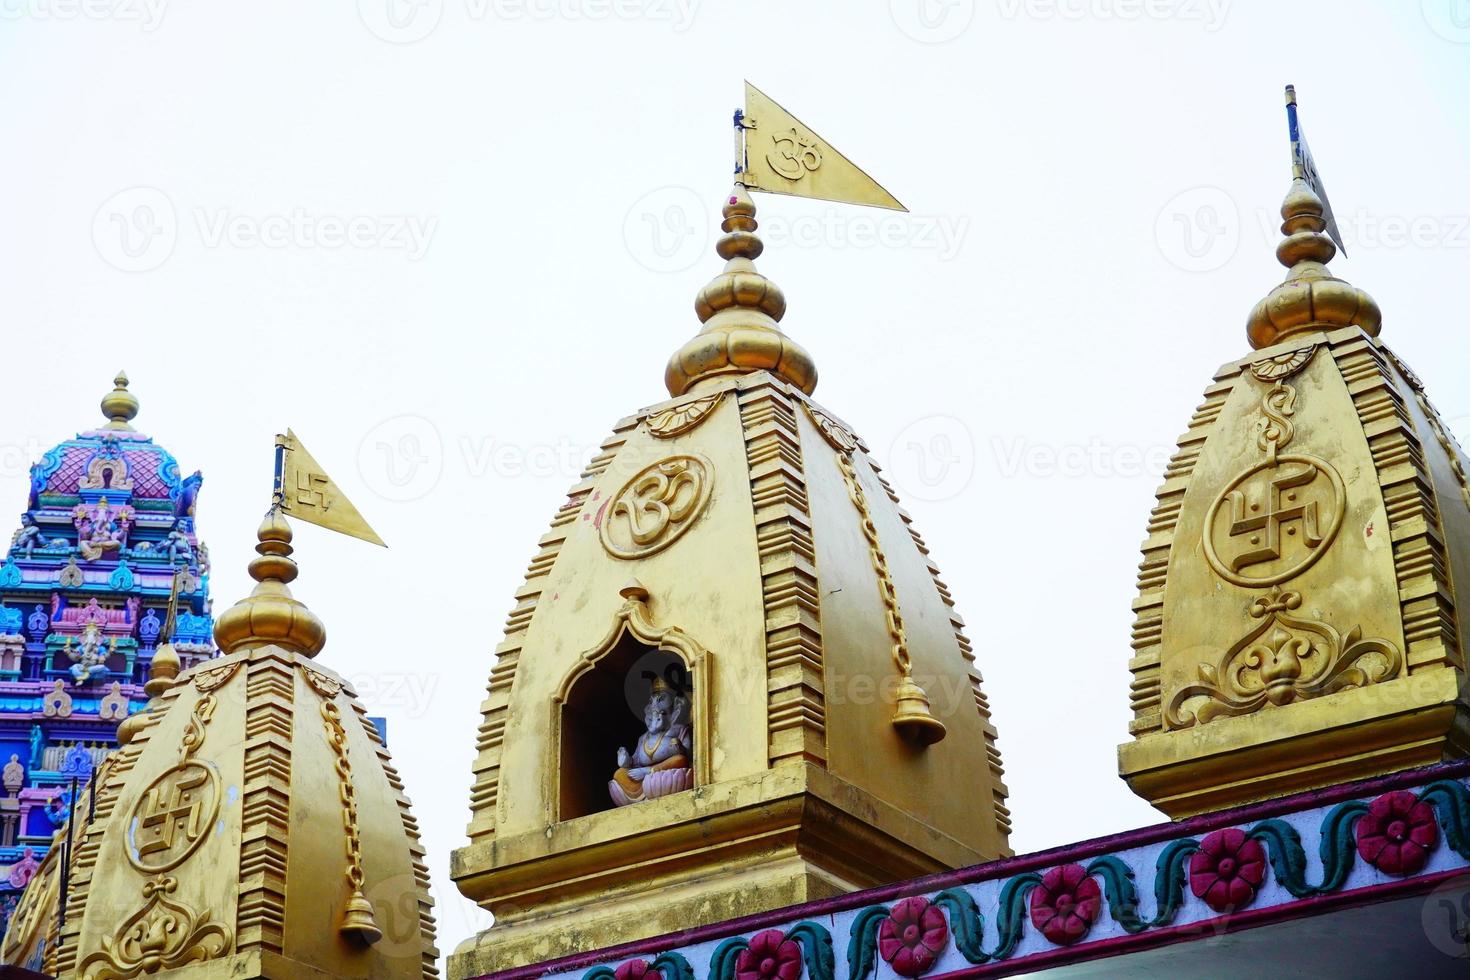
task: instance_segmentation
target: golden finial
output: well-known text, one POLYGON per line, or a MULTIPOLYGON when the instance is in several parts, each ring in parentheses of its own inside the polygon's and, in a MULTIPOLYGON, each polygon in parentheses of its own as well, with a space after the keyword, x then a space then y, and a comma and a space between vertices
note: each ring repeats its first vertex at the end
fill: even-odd
POLYGON ((726 262, 724 270, 700 290, 694 305, 704 329, 675 353, 667 366, 665 379, 669 392, 677 397, 699 381, 714 376, 768 370, 811 395, 818 379, 812 356, 782 333, 777 324, 787 309, 781 289, 757 271, 752 261, 763 252, 763 243, 756 234, 755 206, 745 186, 736 184, 723 207, 722 235, 715 249, 726 262))
POLYGON ((1364 291, 1331 275, 1326 265, 1338 252, 1341 240, 1323 186, 1299 123, 1295 88, 1286 86, 1286 101, 1293 160, 1293 181, 1281 208, 1283 241, 1276 248, 1277 259, 1289 269, 1286 279, 1257 304, 1249 316, 1247 330, 1250 343, 1258 349, 1276 344, 1290 335, 1357 325, 1372 337, 1380 333, 1381 313, 1375 301, 1364 291))
POLYGON ((129 379, 124 371, 119 371, 114 380, 114 389, 102 398, 100 405, 103 415, 109 420, 106 428, 132 431, 132 427, 129 423, 139 412, 139 399, 128 390, 129 379))
POLYGON ((325 627, 320 619, 291 594, 287 585, 297 577, 298 568, 291 556, 292 531, 278 507, 271 508, 258 530, 257 557, 251 560, 247 570, 258 583, 250 595, 229 608, 215 623, 214 637, 224 655, 268 644, 275 644, 311 657, 321 650, 325 642, 325 627))

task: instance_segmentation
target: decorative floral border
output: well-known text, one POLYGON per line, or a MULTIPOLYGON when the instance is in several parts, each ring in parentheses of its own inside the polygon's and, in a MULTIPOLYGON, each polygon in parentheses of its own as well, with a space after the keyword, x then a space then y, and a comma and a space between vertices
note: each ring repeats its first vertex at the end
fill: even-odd
MULTIPOLYGON (((1357 890, 1377 882, 1403 880, 1435 870, 1470 868, 1470 790, 1457 778, 1432 778, 1467 768, 1456 763, 1424 772, 1420 784, 1402 788, 1403 778, 1376 781, 1378 791, 1325 808, 1306 798, 1300 812, 1273 815, 1158 842, 1151 875, 1151 914, 1145 914, 1136 868, 1115 853, 933 891, 816 916, 817 907, 792 909, 808 917, 785 928, 769 928, 712 942, 699 938, 718 926, 673 937, 667 952, 590 968, 558 970, 553 962, 535 970, 540 976, 577 980, 867 980, 884 962, 891 974, 910 979, 1010 961, 1014 970, 1033 957, 1052 957, 1089 943, 1180 927, 1183 910, 1193 902, 1195 924, 1247 910, 1289 909, 1296 902, 1357 890), (1315 863, 1308 858, 1299 827, 1311 827, 1315 809, 1319 844, 1315 863), (833 930, 845 938, 844 957, 834 955, 833 930), (977 897, 993 910, 988 923, 977 897)), ((1124 845, 1118 853, 1135 855, 1139 848, 1124 845)))

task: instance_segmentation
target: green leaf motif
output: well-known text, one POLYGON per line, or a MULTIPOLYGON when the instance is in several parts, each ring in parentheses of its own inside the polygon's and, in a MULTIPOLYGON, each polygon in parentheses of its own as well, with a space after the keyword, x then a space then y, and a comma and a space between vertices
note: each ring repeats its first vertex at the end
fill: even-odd
POLYGON ((1026 901, 1032 889, 1041 884, 1042 877, 1034 872, 1028 872, 1009 879, 1002 888, 998 901, 997 926, 999 935, 997 948, 989 955, 994 959, 1003 959, 1009 957, 1019 942, 1027 918, 1026 901))
POLYGON ((1106 855, 1094 860, 1085 870, 1089 876, 1096 875, 1102 879, 1110 913, 1113 919, 1129 934, 1137 933, 1148 927, 1149 923, 1138 915, 1138 898, 1133 871, 1116 856, 1106 855))
POLYGON ((956 947, 969 963, 977 964, 987 962, 991 958, 983 949, 983 918, 973 897, 964 888, 951 888, 938 893, 932 903, 946 912, 956 947))
POLYGON ((712 954, 709 967, 709 980, 734 980, 737 961, 740 953, 749 948, 749 942, 743 937, 735 937, 723 941, 712 954))
POLYGON ((876 936, 880 924, 889 914, 889 909, 884 906, 870 906, 860 911, 853 921, 850 932, 848 955, 849 980, 863 980, 874 967, 876 959, 876 936))
POLYGON ((835 980, 835 959, 832 936, 826 928, 814 922, 804 921, 792 927, 787 934, 787 938, 798 941, 802 947, 807 976, 811 980, 835 980))
POLYGON ((1442 780, 1429 784, 1418 797, 1433 806, 1444 830, 1446 842, 1454 852, 1462 858, 1470 860, 1470 793, 1458 780, 1442 780))
POLYGON ((1183 903, 1186 883, 1185 862, 1199 847, 1199 842, 1194 839, 1173 840, 1160 854, 1156 862, 1154 892, 1156 907, 1155 917, 1149 923, 1150 927, 1164 925, 1172 921, 1183 903))
POLYGON ((677 952, 666 952, 655 958, 650 964, 650 970, 658 970, 662 976, 664 980, 694 980, 694 971, 687 959, 677 952))
POLYGON ((1305 882, 1306 858, 1298 833, 1294 827, 1279 819, 1268 819, 1258 824, 1247 832, 1247 836, 1262 842, 1267 848, 1270 863, 1278 880, 1294 898, 1303 898, 1315 895, 1318 891, 1305 882))
MULTIPOLYGON (((1349 801, 1334 807, 1324 819, 1320 833, 1319 853, 1323 867, 1323 881, 1312 891, 1317 894, 1325 894, 1336 891, 1342 887, 1356 857, 1355 825, 1368 808, 1366 804, 1356 801, 1349 801)), ((1294 897, 1301 897, 1293 890, 1294 897)))

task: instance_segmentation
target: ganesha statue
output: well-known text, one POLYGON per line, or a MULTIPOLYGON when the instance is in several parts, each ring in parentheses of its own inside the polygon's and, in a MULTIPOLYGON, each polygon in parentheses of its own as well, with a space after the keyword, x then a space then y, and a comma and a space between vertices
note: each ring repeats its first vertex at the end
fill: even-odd
POLYGON ((93 680, 100 680, 106 677, 110 672, 105 663, 107 656, 115 646, 116 640, 112 640, 108 650, 104 650, 99 630, 97 624, 87 624, 81 636, 77 648, 72 648, 70 636, 66 641, 66 652, 73 665, 68 669, 76 684, 81 685, 93 680))
POLYGON ((645 731, 631 749, 619 747, 616 756, 618 766, 609 785, 609 793, 615 805, 620 807, 690 789, 693 785, 692 759, 693 749, 690 722, 690 702, 686 696, 672 688, 661 678, 655 678, 644 711, 645 731))
POLYGON ((74 509, 73 519, 78 532, 78 548, 85 560, 90 561, 116 557, 126 545, 127 537, 134 515, 133 508, 127 505, 117 509, 110 507, 107 499, 103 496, 94 507, 79 505, 74 509))

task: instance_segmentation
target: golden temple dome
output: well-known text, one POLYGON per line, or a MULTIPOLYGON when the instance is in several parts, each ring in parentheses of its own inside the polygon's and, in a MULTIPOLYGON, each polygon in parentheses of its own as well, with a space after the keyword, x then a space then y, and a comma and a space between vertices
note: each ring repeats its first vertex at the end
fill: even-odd
POLYGON ((1303 178, 1296 177, 1281 207, 1283 239, 1276 249, 1277 259, 1289 269, 1286 279, 1255 306, 1248 319, 1247 333, 1252 346, 1258 349, 1271 346, 1297 334, 1355 326, 1370 336, 1379 335, 1381 314, 1376 302, 1364 291, 1332 275, 1325 265, 1336 255, 1337 247, 1325 233, 1324 204, 1303 178))
POLYGON ((148 689, 154 700, 94 776, 95 810, 78 805, 64 921, 58 926, 56 866, 62 849, 53 846, 9 927, 4 946, 7 962, 36 963, 63 980, 155 974, 249 980, 263 977, 425 978, 438 976, 428 875, 415 821, 380 736, 346 681, 310 660, 324 645, 324 627, 285 587, 297 574, 285 520, 273 512, 262 525, 251 573, 259 583, 253 593, 221 618, 216 638, 224 655, 170 678, 178 664, 156 658, 148 689))
POLYGON ((114 380, 114 389, 104 396, 100 404, 102 414, 109 420, 106 428, 132 431, 131 421, 138 413, 140 407, 138 398, 128 390, 129 380, 125 372, 120 371, 114 380))
POLYGON ((703 379, 766 370, 811 395, 817 383, 816 365, 808 352, 781 332, 778 325, 787 308, 781 288, 758 272, 752 261, 763 253, 763 243, 757 235, 756 208, 745 186, 735 185, 722 209, 724 235, 717 241, 716 254, 727 260, 724 270, 699 291, 694 306, 704 329, 671 356, 664 379, 670 395, 678 397, 703 379))
POLYGON ((776 328, 786 301, 751 263, 761 251, 751 196, 739 186, 726 199, 721 274, 700 292, 696 307, 706 329, 674 355, 665 378, 673 397, 620 420, 554 517, 518 591, 490 677, 477 744, 468 845, 453 853, 451 871, 460 891, 496 915, 496 923, 450 956, 450 975, 472 976, 1009 855, 1009 815, 999 753, 971 643, 924 543, 853 428, 809 398, 817 377, 811 357, 776 328))
POLYGON ((1379 338, 1380 312, 1372 299, 1325 269, 1336 249, 1325 234, 1322 200, 1298 176, 1282 206, 1284 236, 1276 255, 1291 272, 1250 315, 1248 333, 1255 351, 1218 369, 1165 474, 1148 526, 1134 607, 1130 741, 1118 747, 1121 773, 1134 791, 1170 816, 1179 817, 1428 764, 1466 754, 1470 715, 1461 700, 1465 661, 1456 584, 1470 581, 1470 465, 1414 375, 1379 338))

